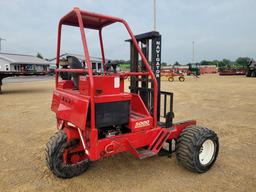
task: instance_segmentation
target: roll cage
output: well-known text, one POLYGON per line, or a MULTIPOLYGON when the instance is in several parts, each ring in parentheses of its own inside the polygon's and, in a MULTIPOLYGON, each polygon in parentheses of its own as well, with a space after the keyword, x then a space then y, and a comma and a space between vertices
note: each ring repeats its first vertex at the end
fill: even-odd
POLYGON ((80 10, 79 8, 75 8, 59 20, 58 31, 57 43, 56 64, 56 87, 58 87, 59 77, 59 72, 63 72, 82 73, 87 72, 88 74, 90 85, 90 91, 91 95, 90 100, 91 105, 90 109, 91 116, 90 114, 91 120, 91 128, 95 130, 95 102, 94 97, 95 95, 94 76, 90 59, 85 32, 85 28, 96 30, 98 30, 99 34, 100 47, 101 49, 102 62, 104 66, 104 73, 106 76, 105 58, 103 42, 102 33, 103 28, 114 23, 120 23, 124 25, 128 32, 141 58, 143 63, 148 71, 149 72, 124 72, 119 75, 123 77, 132 76, 150 76, 153 82, 153 88, 154 86, 153 94, 154 92, 153 101, 153 126, 156 127, 157 125, 157 112, 158 84, 155 76, 146 58, 142 52, 134 35, 131 29, 126 21, 120 18, 108 16, 80 10), (87 65, 87 69, 59 69, 60 56, 61 38, 62 26, 67 25, 77 27, 79 27, 81 36, 82 43, 85 59, 87 65))

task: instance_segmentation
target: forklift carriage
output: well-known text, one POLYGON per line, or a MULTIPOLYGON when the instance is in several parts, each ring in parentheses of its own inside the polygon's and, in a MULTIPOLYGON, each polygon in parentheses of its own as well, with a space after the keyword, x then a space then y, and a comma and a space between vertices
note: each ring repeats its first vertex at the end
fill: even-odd
POLYGON ((159 153, 169 155, 175 151, 179 162, 192 171, 202 173, 210 169, 217 157, 219 144, 217 135, 209 129, 197 126, 195 120, 173 123, 173 93, 161 91, 160 87, 161 55, 161 36, 157 31, 134 36, 129 26, 125 20, 118 18, 79 10, 79 8, 75 8, 60 20, 58 28, 56 72, 56 87, 54 91, 51 109, 56 113, 58 132, 51 138, 46 146, 46 159, 49 169, 57 176, 63 178, 69 178, 82 174, 89 166, 90 162, 122 152, 128 151, 137 158, 142 159, 155 156, 159 153), (124 25, 130 35, 131 57, 131 72, 123 72, 109 71, 106 63, 103 44, 102 28, 114 23, 120 23, 124 25), (81 68, 71 64, 69 68, 59 69, 62 25, 79 26, 86 63, 86 67, 81 68), (85 28, 92 29, 98 31, 104 70, 101 74, 93 72, 87 45, 85 33, 85 28), (124 82, 127 77, 131 77, 130 86, 130 92, 124 92, 124 82), (60 79, 60 73, 72 73, 73 79, 60 79), (149 47, 152 47, 151 64, 149 64, 149 47), (169 144, 169 148, 164 150, 164 146, 169 144), (163 109, 159 108, 162 103, 163 109), (142 61, 139 61, 139 55, 142 61))

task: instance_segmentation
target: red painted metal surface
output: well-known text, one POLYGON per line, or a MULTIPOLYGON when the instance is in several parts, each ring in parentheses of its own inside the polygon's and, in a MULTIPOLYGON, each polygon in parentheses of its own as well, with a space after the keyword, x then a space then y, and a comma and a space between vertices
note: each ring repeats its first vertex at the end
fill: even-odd
POLYGON ((130 76, 147 76, 151 74, 147 72, 126 72, 124 73, 120 73, 119 75, 124 78, 126 78, 130 76))
POLYGON ((89 71, 85 69, 57 69, 55 70, 58 74, 58 72, 67 72, 80 73, 84 73, 89 71))
POLYGON ((229 69, 225 69, 220 71, 219 74, 221 76, 225 76, 240 75, 245 75, 246 73, 246 69, 242 68, 239 69, 233 68, 229 69))
MULTIPOLYGON (((94 76, 94 83, 96 88, 95 91, 95 96, 98 95, 103 95, 118 94, 124 91, 123 89, 124 85, 124 79, 121 79, 118 75, 112 76, 114 75, 109 75, 107 76, 94 76), (115 88, 115 83, 117 84, 115 88)), ((91 95, 90 91, 90 83, 88 77, 82 76, 81 78, 80 76, 80 81, 79 85, 81 94, 88 95, 88 96, 91 95)))
POLYGON ((146 116, 150 116, 150 114, 147 109, 139 95, 135 94, 130 94, 132 95, 131 110, 135 112, 136 113, 146 116))
POLYGON ((189 121, 173 125, 172 127, 165 128, 157 125, 157 91, 158 84, 148 62, 140 49, 138 44, 129 26, 123 19, 82 11, 76 8, 60 19, 58 30, 57 52, 56 89, 53 95, 52 105, 51 108, 56 114, 58 121, 57 125, 59 129, 64 129, 68 136, 68 141, 79 138, 80 142, 76 148, 66 151, 64 156, 65 162, 69 161, 74 162, 80 161, 81 156, 76 154, 70 158, 67 156, 72 152, 77 152, 84 151, 90 160, 97 160, 103 157, 107 157, 125 151, 129 151, 138 158, 143 158, 156 155, 167 139, 176 139, 184 128, 197 122, 189 121), (105 63, 105 59, 102 36, 102 28, 116 22, 122 23, 126 28, 140 56, 148 71, 149 72, 132 72, 112 74, 107 74, 107 71, 101 76, 93 74, 92 67, 87 46, 85 34, 85 28, 95 29, 99 31, 100 44, 102 55, 102 62, 105 63), (127 128, 129 132, 109 137, 99 138, 95 120, 95 105, 102 103, 112 103, 121 101, 128 101, 130 105, 129 123, 127 128), (59 61, 61 41, 61 33, 62 25, 69 25, 79 27, 85 55, 87 67, 86 69, 59 69, 59 61), (129 76, 141 76, 143 75, 149 76, 153 81, 154 88, 153 111, 153 115, 148 111, 139 95, 124 92, 124 79, 129 76), (86 76, 80 76, 78 91, 73 89, 74 86, 72 80, 59 80, 59 72, 88 73, 86 76), (149 149, 142 152, 137 151, 137 149, 149 145, 149 149))
MULTIPOLYGON (((62 24, 66 25, 77 26, 80 28, 81 37, 84 50, 84 54, 86 59, 90 81, 90 87, 92 94, 94 91, 94 85, 92 69, 88 50, 86 41, 85 32, 85 28, 89 28, 99 30, 108 25, 113 23, 118 22, 123 24, 127 30, 137 50, 142 59, 142 60, 146 67, 149 72, 149 74, 153 80, 154 86, 154 110, 153 114, 154 124, 155 128, 157 124, 157 108, 158 86, 157 81, 149 64, 147 60, 141 50, 129 26, 126 21, 120 18, 113 17, 79 10, 79 8, 75 8, 62 18, 59 23, 58 34, 56 63, 57 65, 57 70, 59 67, 60 48, 61 42, 61 34, 62 24)), ((93 115, 95 111, 94 100, 94 95, 91 95, 91 114, 92 128, 95 128, 95 120, 93 115)), ((56 84, 57 86, 59 74, 56 72, 56 84)), ((101 49, 103 52, 103 43, 101 43, 101 49)), ((105 54, 102 52, 103 56, 105 54)))
POLYGON ((96 149, 97 152, 93 158, 92 156, 92 160, 96 160, 100 158, 105 157, 111 156, 118 153, 126 151, 131 151, 131 146, 135 149, 145 146, 149 145, 155 138, 158 133, 161 129, 162 128, 156 127, 158 128, 151 129, 144 131, 137 132, 124 134, 110 138, 105 138, 98 141, 97 150, 96 149), (113 149, 111 151, 107 151, 107 150, 111 145, 113 149))
POLYGON ((59 90, 55 90, 53 96, 51 109, 55 112, 57 117, 60 119, 64 120, 67 122, 69 122, 82 129, 86 129, 86 123, 89 104, 89 98, 85 97, 80 94, 75 94, 58 89, 59 90))

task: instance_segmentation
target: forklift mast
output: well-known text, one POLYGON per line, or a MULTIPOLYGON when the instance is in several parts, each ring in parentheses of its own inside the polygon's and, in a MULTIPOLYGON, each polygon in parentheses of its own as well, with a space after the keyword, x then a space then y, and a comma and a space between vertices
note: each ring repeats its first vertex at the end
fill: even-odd
MULTIPOLYGON (((168 92, 162 92, 161 89, 161 34, 156 31, 149 32, 137 35, 135 37, 144 55, 149 62, 151 68, 156 78, 158 84, 158 88, 157 93, 158 91, 157 108, 157 121, 160 121, 161 113, 161 99, 163 95, 164 101, 164 111, 162 116, 166 118, 167 113, 170 112, 173 114, 173 94, 168 92), (169 110, 167 110, 167 98, 169 95, 170 101, 169 110)), ((153 91, 154 87, 151 79, 148 78, 148 76, 143 76, 140 78, 133 75, 130 82, 130 89, 132 93, 139 94, 148 110, 152 113, 153 109, 153 97, 154 99, 153 91)), ((130 69, 131 72, 147 72, 147 70, 141 59, 137 50, 132 40, 130 39, 126 42, 130 42, 130 60, 131 64, 130 69)))

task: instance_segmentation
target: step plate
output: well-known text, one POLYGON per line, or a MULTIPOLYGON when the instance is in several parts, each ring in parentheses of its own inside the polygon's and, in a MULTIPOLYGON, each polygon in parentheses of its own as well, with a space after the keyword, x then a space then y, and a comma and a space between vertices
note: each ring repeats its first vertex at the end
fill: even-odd
POLYGON ((139 159, 143 159, 154 156, 158 153, 156 153, 150 150, 142 149, 144 150, 140 150, 139 153, 139 159))
POLYGON ((170 129, 162 129, 159 133, 155 140, 152 143, 149 147, 148 150, 149 150, 157 154, 161 149, 164 144, 168 138, 170 133, 170 129))

